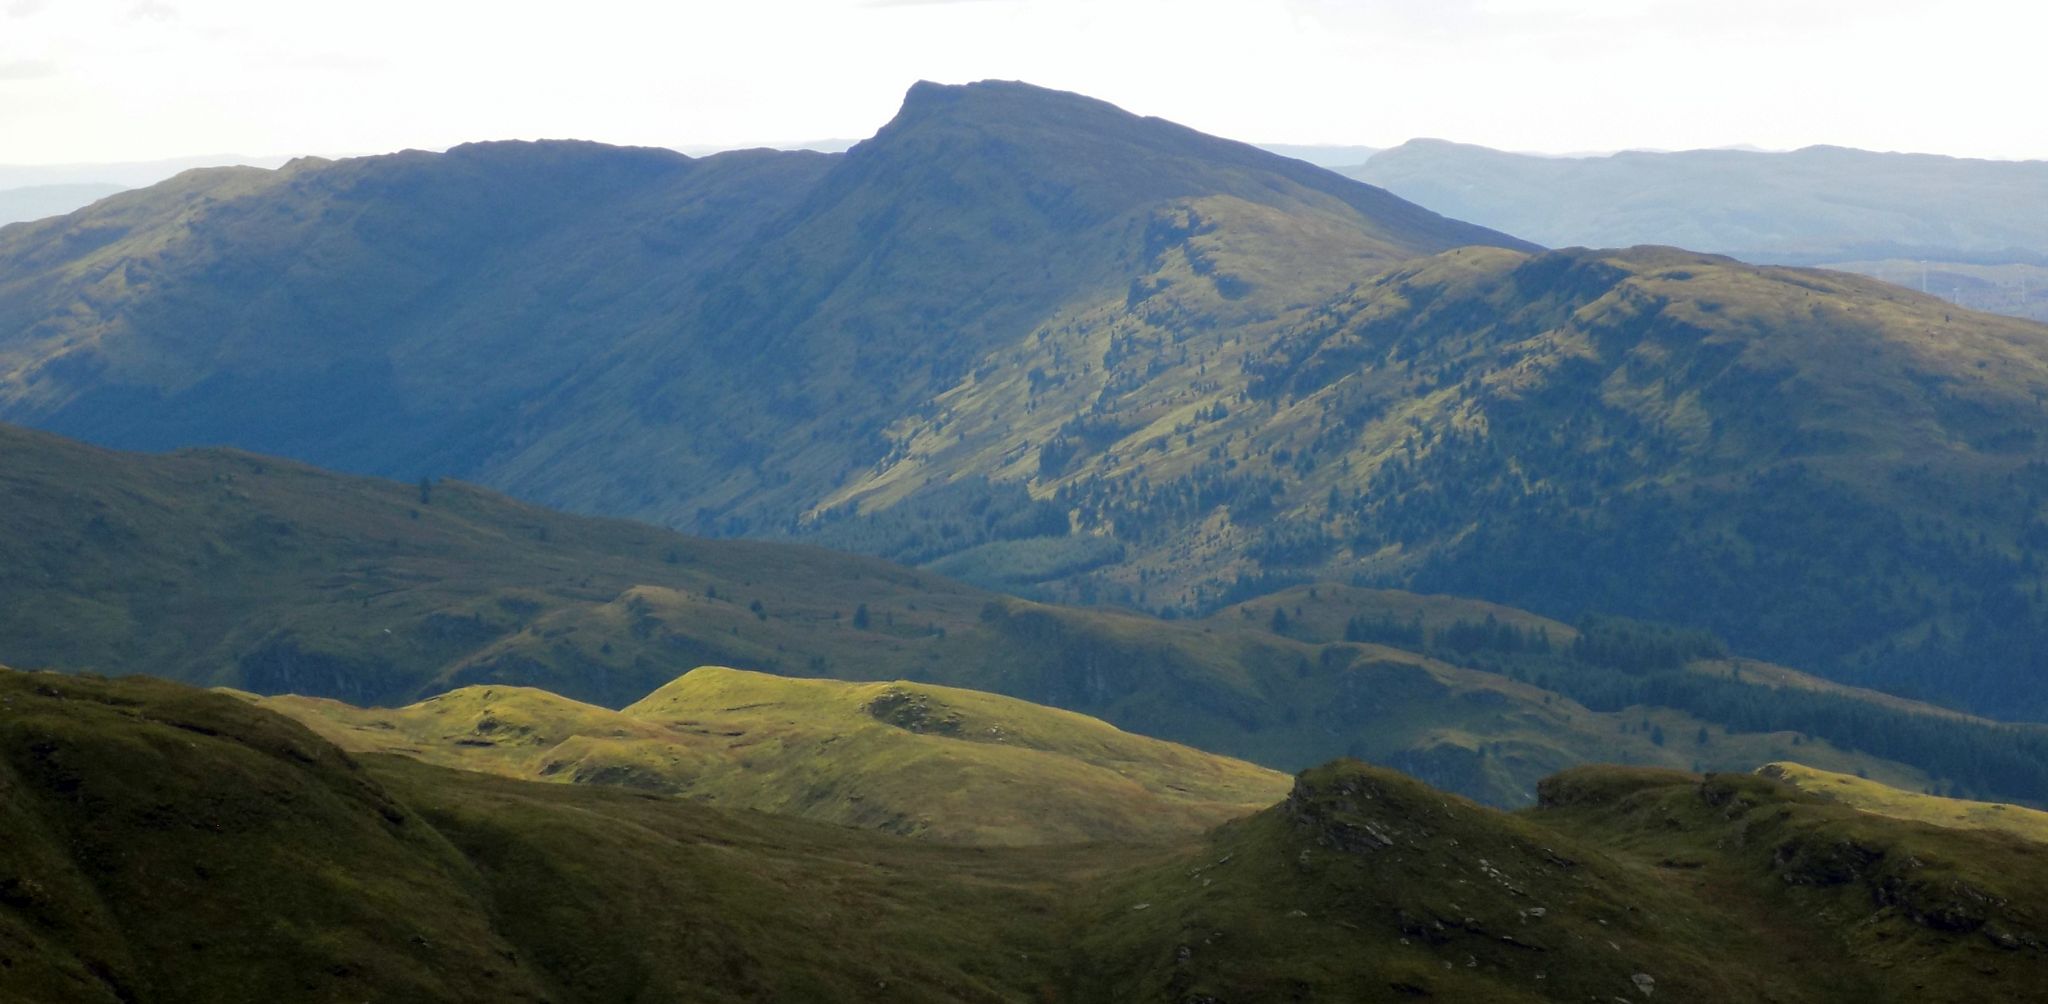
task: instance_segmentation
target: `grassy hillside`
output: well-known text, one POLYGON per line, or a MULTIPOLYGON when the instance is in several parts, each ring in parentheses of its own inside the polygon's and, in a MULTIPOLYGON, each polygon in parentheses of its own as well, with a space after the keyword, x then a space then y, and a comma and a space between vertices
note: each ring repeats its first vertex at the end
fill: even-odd
POLYGON ((1387 771, 1344 762, 1303 773, 1285 804, 1204 835, 1153 846, 960 848, 596 786, 542 784, 430 766, 397 756, 350 757, 289 720, 239 700, 163 683, 0 672, 0 773, 9 837, 0 847, 0 995, 40 1000, 760 1000, 1067 1001, 1309 998, 1515 1000, 1637 999, 1839 1001, 2023 1000, 2043 976, 2041 852, 2029 842, 1883 819, 1819 801, 1761 778, 1587 768, 1546 784, 1546 807, 1518 817, 1480 808, 1387 771))
POLYGON ((1386 763, 1493 804, 1525 804, 1538 778, 1575 763, 1611 761, 1742 771, 1787 758, 1919 789, 1938 784, 1997 801, 2048 802, 2048 740, 2035 728, 2012 728, 1837 685, 1691 643, 1674 647, 1657 627, 1608 626, 1580 653, 1578 628, 1484 602, 1330 585, 1301 587, 1192 620, 1016 601, 884 561, 786 544, 695 539, 639 524, 550 513, 462 483, 404 484, 346 476, 229 450, 127 455, 0 426, 0 659, 17 665, 156 675, 267 694, 294 693, 364 705, 403 705, 461 687, 528 687, 619 709, 702 664, 730 665, 785 675, 964 686, 1093 715, 1124 729, 1287 770, 1344 754, 1386 763), (1650 662, 1620 642, 1640 633, 1650 662))
POLYGON ((2036 434, 2048 385, 2048 327, 1957 310, 1935 299, 1838 273, 1762 268, 1676 251, 1522 253, 1463 250, 1372 274, 1338 299, 1256 328, 1187 333, 1170 311, 1152 328, 1104 314, 1100 326, 1050 332, 993 375, 961 383, 937 415, 897 426, 898 460, 847 486, 816 522, 813 540, 918 561, 932 560, 950 523, 972 556, 1022 545, 975 541, 973 508, 916 487, 974 472, 1012 479, 1069 513, 1076 531, 1108 546, 1103 558, 1055 571, 1035 596, 1199 611, 1290 583, 1325 579, 1481 597, 1569 621, 1597 611, 1708 628, 1744 652, 1844 680, 2015 716, 2041 716, 2037 640, 2048 622, 2038 510, 2047 447, 2036 434), (1100 369, 1058 369, 1060 359, 1101 359, 1100 369))
POLYGON ((1795 785, 1800 789, 1868 813, 1956 828, 1997 830, 2038 842, 2048 842, 2048 812, 2002 803, 1973 801, 1908 791, 1853 775, 1820 770, 1798 763, 1772 763, 1758 769, 1758 774, 1795 785))
POLYGON ((861 684, 794 679, 702 666, 618 712, 527 688, 467 687, 400 709, 360 709, 327 700, 293 697, 259 698, 260 705, 295 718, 347 751, 401 753, 441 765, 529 779, 613 785, 683 796, 726 807, 762 810, 950 842, 1008 844, 1153 840, 1189 833, 1267 807, 1286 794, 1286 775, 1125 732, 1084 716, 974 691, 902 682, 861 684))

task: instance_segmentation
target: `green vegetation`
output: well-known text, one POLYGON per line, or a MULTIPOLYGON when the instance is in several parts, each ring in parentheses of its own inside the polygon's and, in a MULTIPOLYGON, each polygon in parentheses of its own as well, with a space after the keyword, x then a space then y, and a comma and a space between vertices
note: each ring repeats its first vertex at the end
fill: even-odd
MULTIPOLYGON (((1818 736, 1843 749, 1920 766, 1956 793, 2037 803, 2048 790, 2048 727, 1997 723, 1825 682, 1781 667, 1729 657, 1725 644, 1706 632, 1612 617, 1589 617, 1574 628, 1502 609, 1487 610, 1476 620, 1452 603, 1439 603, 1427 624, 1418 605, 1395 594, 1355 593, 1324 585, 1314 591, 1341 603, 1347 597, 1381 608, 1379 614, 1351 616, 1343 625, 1344 639, 1398 645, 1462 667, 1500 674, 1566 696, 1592 710, 1626 717, 1633 708, 1670 708, 1720 727, 1643 719, 1636 729, 1664 747, 1665 727, 1684 725, 1694 736, 1695 763, 1722 769, 1743 769, 1720 745, 1718 734, 1790 734, 1794 745, 1818 736)), ((1335 615, 1328 610, 1294 630, 1297 637, 1326 637, 1335 615)), ((1308 589, 1294 589, 1270 599, 1276 612, 1304 599, 1308 589)))
POLYGON ((1773 763, 1757 769, 1760 775, 1792 784, 1802 790, 1870 813, 1955 828, 1997 830, 2038 842, 2048 842, 2048 813, 2005 803, 1972 801, 1904 790, 1852 775, 1819 770, 1797 763, 1773 763))
POLYGON ((726 807, 762 810, 950 842, 993 844, 1069 843, 1090 840, 1149 841, 1198 831, 1278 802, 1288 788, 1286 775, 1118 730, 1095 719, 980 692, 902 682, 861 684, 795 679, 703 666, 616 713, 528 688, 468 687, 401 709, 360 709, 325 700, 291 697, 257 699, 261 705, 297 719, 346 751, 402 753, 441 765, 529 779, 610 785, 685 796, 726 807))
MULTIPOLYGON (((1286 770, 1345 754, 1397 766, 1429 782, 1497 805, 1526 805, 1539 778, 1573 764, 1612 761, 1738 771, 1789 758, 1917 789, 1940 785, 1971 796, 2039 804, 2039 733, 1820 681, 1770 664, 1713 660, 1637 674, 1571 658, 1581 634, 1570 626, 1497 604, 1332 585, 1299 587, 1198 618, 1170 619, 1018 601, 886 562, 786 544, 695 539, 629 522, 555 514, 445 479, 420 506, 418 485, 348 477, 228 450, 128 456, 0 426, 0 493, 0 658, 17 665, 154 675, 266 694, 294 693, 364 705, 405 705, 460 687, 529 687, 619 709, 701 664, 732 665, 784 675, 969 687, 1093 715, 1121 728, 1286 770), (1669 742, 1709 726, 1712 743, 1669 742)), ((1649 627, 1652 637, 1695 637, 1649 627)))
MULTIPOLYGON (((754 152, 703 158, 573 143, 481 144, 430 153, 194 173, 0 236, 0 416, 123 446, 233 443, 398 479, 468 478, 538 501, 723 536, 796 536, 956 575, 1024 597, 1194 616, 1290 585, 1329 581, 1482 597, 1570 622, 1599 613, 1707 630, 1741 652, 1842 680, 2003 717, 2048 717, 2038 641, 2048 633, 2048 442, 2038 434, 2048 390, 2048 330, 1842 273, 1766 267, 1668 249, 1542 252, 1318 169, 1069 94, 989 83, 913 87, 896 119, 845 155, 754 152)), ((786 662, 756 638, 686 660, 853 676, 786 662)), ((279 649, 269 664, 333 676, 279 649)))
POLYGON ((303 727, 245 701, 157 681, 0 672, 0 807, 9 837, 0 850, 0 996, 48 1001, 362 999, 613 1001, 619 999, 1009 1001, 1437 998, 1487 1001, 1621 999, 1871 1001, 2024 999, 2048 967, 2040 911, 2048 875, 2039 846, 2001 835, 1948 830, 1858 813, 1756 776, 1583 768, 1546 783, 1544 808, 1515 816, 1481 808, 1388 771, 1343 762, 1304 772, 1284 804, 1208 833, 1159 844, 1016 848, 957 847, 600 786, 546 784, 436 767, 393 755, 348 756, 303 727))

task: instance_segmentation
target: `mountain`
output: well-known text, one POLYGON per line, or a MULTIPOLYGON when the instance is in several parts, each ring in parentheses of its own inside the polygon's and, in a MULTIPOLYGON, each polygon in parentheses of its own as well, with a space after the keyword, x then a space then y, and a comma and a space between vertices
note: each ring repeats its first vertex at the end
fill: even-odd
POLYGON ((64 215, 107 196, 126 190, 126 186, 103 183, 81 183, 29 186, 0 189, 0 225, 64 215))
POLYGON ((1537 157, 1437 140, 1414 140, 1338 170, 1458 218, 1483 223, 1554 246, 1622 247, 1645 244, 1676 245, 1762 263, 1816 265, 1858 272, 1934 293, 1976 309, 2048 321, 2048 161, 1991 161, 1820 146, 1782 153, 1732 150, 1621 153, 1588 157, 1537 157))
POLYGON ((577 143, 498 143, 331 162, 304 158, 277 170, 199 170, 64 218, 7 231, 0 245, 0 416, 129 448, 226 443, 373 474, 464 476, 552 504, 692 526, 782 525, 887 452, 877 433, 1003 352, 1077 311, 1123 303, 1152 260, 1231 220, 1282 275, 1222 271, 1205 278, 1223 322, 1345 284, 1355 266, 1477 243, 1525 246, 1292 160, 1075 96, 1012 83, 914 87, 889 125, 844 155, 754 150, 703 158, 577 143))
POLYGON ((150 675, 250 691, 399 706, 456 690, 468 696, 437 707, 469 708, 485 690, 535 686, 572 701, 622 709, 702 664, 722 664, 789 675, 974 688, 1093 715, 1121 728, 1288 770, 1341 754, 1369 758, 1496 804, 1528 804, 1538 778, 1573 764, 1607 761, 1737 770, 1791 758, 1916 789, 1938 784, 1979 797, 2048 804, 2048 729, 2000 724, 1736 657, 1701 633, 1608 618, 1571 625, 1482 601, 1326 584, 1296 587, 1195 618, 1162 619, 1131 612, 1058 606, 1008 598, 917 569, 791 543, 697 539, 637 523, 553 513, 456 481, 404 484, 338 474, 227 449, 128 455, 0 425, 0 659, 14 665, 150 675))
MULTIPOLYGON (((2048 718, 2039 641, 2048 634, 2040 506, 2048 327, 1970 312, 1878 282, 1660 248, 1545 252, 1288 159, 1069 94, 994 83, 913 88, 896 120, 844 155, 752 151, 705 158, 568 143, 475 145, 454 151, 194 174, 0 237, 0 415, 110 444, 154 448, 222 441, 358 471, 468 479, 544 503, 726 536, 787 537, 871 554, 1033 599, 1197 616, 1287 585, 1320 581, 1477 597, 1573 624, 1602 614, 1704 628, 1744 655, 1990 715, 2048 718)), ((771 669, 760 656, 704 653, 663 673, 712 662, 771 669)))
POLYGON ((360 709, 328 700, 293 697, 258 698, 262 706, 297 719, 346 751, 406 753, 428 762, 528 779, 612 785, 952 842, 987 844, 1067 843, 1089 840, 1145 841, 1194 832, 1271 805, 1287 793, 1287 778, 1276 772, 1118 730, 1096 719, 980 692, 899 681, 867 684, 792 679, 717 667, 700 667, 617 712, 529 688, 468 686, 401 709, 360 709))
POLYGON ((1284 803, 1208 833, 1150 845, 1095 844, 1052 848, 957 847, 603 787, 524 782, 384 755, 350 756, 292 721, 234 698, 147 679, 116 681, 0 671, 0 820, 0 996, 43 1001, 361 999, 619 1001, 623 999, 1005 1001, 1443 998, 1465 1000, 1623 999, 1873 1001, 2020 1000, 2033 993, 2045 969, 2039 906, 2048 884, 2038 844, 1857 814, 1760 777, 1586 768, 1546 782, 1544 807, 1515 816, 1481 808, 1388 771, 1345 761, 1302 773, 1284 803))

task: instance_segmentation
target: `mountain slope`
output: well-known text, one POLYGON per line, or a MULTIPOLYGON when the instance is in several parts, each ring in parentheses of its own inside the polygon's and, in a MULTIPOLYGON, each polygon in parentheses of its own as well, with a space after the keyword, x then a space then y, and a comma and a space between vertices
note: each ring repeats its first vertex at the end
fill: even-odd
POLYGON ((1245 236, 1292 254, 1306 270, 1279 290, 1231 289, 1241 312, 1271 309, 1270 299, 1339 288, 1356 265, 1509 238, 1450 220, 1304 164, 1067 94, 993 81, 964 87, 915 86, 894 121, 844 155, 750 151, 703 158, 582 143, 493 143, 332 162, 304 159, 277 170, 200 170, 59 219, 8 230, 0 245, 0 416, 116 445, 147 448, 224 443, 375 474, 464 476, 558 505, 698 527, 782 525, 887 449, 874 434, 1004 347, 1077 307, 1122 301, 1146 257, 1173 248, 1190 202, 1217 199, 1268 229, 1245 236))
POLYGON ((537 780, 609 784, 950 842, 1004 844, 1153 840, 1188 833, 1267 807, 1285 795, 1288 779, 1282 774, 1115 729, 1095 719, 979 692, 903 682, 863 684, 791 679, 716 667, 699 667, 617 713, 526 688, 468 687, 401 709, 358 709, 330 701, 293 697, 259 699, 261 705, 299 720, 348 751, 405 753, 433 763, 537 780))
POLYGON ((475 438, 503 424, 516 403, 560 382, 630 321, 619 313, 667 311, 707 260, 716 262, 813 183, 829 162, 820 154, 739 153, 693 161, 678 154, 576 143, 472 144, 441 155, 412 152, 336 163, 303 158, 275 171, 246 168, 199 169, 65 217, 9 229, 0 248, 0 373, 11 413, 32 414, 51 428, 147 448, 225 442, 409 476, 475 466, 495 445, 475 438))
MULTIPOLYGON (((1170 311, 1159 324, 1058 332, 1021 354, 1002 374, 949 391, 939 414, 894 428, 895 459, 836 495, 861 513, 821 512, 812 540, 924 561, 934 538, 888 522, 891 504, 920 515, 909 524, 973 523, 921 485, 978 474, 1025 483, 1110 549, 1034 583, 1040 595, 1196 611, 1279 584, 1324 579, 1478 596, 1567 620, 1602 611, 1708 628, 1743 651, 1853 681, 2017 716, 2041 716, 2035 640, 2044 635, 2038 505, 2048 446, 2038 435, 2048 388, 2048 326, 1955 310, 1935 299, 1839 273, 1755 268, 1722 258, 1649 247, 1622 252, 1462 250, 1373 272, 1340 297, 1254 327, 1182 336, 1170 311), (1035 384, 1018 370, 1053 373, 1059 359, 1101 359, 1035 384)), ((982 553, 1020 545, 965 539, 982 553)))
POLYGON ((334 698, 357 704, 405 704, 465 686, 536 686, 574 700, 621 708, 700 664, 726 664, 791 675, 958 685, 1095 715, 1118 727, 1285 769, 1343 754, 1379 760, 1492 803, 1525 804, 1538 778, 1576 762, 1617 761, 1739 770, 1790 758, 1918 788, 1941 782, 1982 798, 2048 802, 2048 734, 1825 683, 1787 669, 1727 657, 1723 648, 1653 625, 1593 624, 1595 643, 1581 652, 1579 628, 1493 604, 1329 585, 1300 588, 1189 620, 1010 600, 924 571, 800 545, 696 539, 636 523, 557 514, 452 481, 419 486, 337 475, 285 461, 218 449, 153 456, 116 453, 29 431, 0 428, 0 660, 30 666, 158 675, 206 685, 334 698))
POLYGON ((1436 996, 1501 1001, 1661 996, 1703 1001, 2024 1000, 2042 977, 2043 855, 2029 842, 1887 820, 1822 803, 1760 778, 1588 769, 1549 782, 1545 809, 1519 816, 1485 810, 1386 771, 1343 762, 1303 773, 1285 804, 1205 835, 1150 847, 960 848, 596 787, 540 784, 433 767, 395 756, 349 757, 296 724, 236 699, 149 680, 110 681, 0 672, 0 772, 9 839, 0 850, 0 995, 52 1001, 140 999, 739 1000, 1082 1001, 1436 996))

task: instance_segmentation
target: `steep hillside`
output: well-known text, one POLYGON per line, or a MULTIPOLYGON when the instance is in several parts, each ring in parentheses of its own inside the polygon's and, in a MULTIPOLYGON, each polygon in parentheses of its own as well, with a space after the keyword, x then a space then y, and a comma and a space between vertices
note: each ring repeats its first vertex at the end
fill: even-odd
POLYGON ((736 1000, 1070 1001, 1313 998, 1384 1000, 1427 994, 1463 1000, 1637 999, 1839 1001, 2018 1000, 2033 992, 2048 966, 2039 911, 2048 874, 2036 844, 1861 815, 1756 777, 1585 769, 1546 784, 1546 808, 1517 817, 1480 808, 1387 771, 1344 762, 1303 773, 1286 803, 1208 834, 1155 846, 961 848, 597 787, 528 783, 383 756, 351 758, 294 723, 241 701, 168 684, 0 672, 0 815, 0 996, 59 1002, 137 999, 736 1000))
POLYGON ((730 808, 749 808, 964 844, 1037 844, 1099 840, 1144 841, 1191 833, 1267 807, 1285 795, 1286 775, 1124 732, 1092 718, 974 691, 904 682, 860 684, 787 678, 702 666, 616 713, 529 688, 467 687, 401 709, 359 709, 328 700, 295 697, 259 698, 260 705, 297 719, 348 751, 402 753, 442 765, 529 779, 612 785, 684 796, 730 808))
POLYGON ((789 675, 959 685, 1095 715, 1121 728, 1288 770, 1344 753, 1394 764, 1430 781, 1501 805, 1526 803, 1538 778, 1572 764, 1609 760, 1738 771, 1789 758, 1920 789, 1940 782, 1975 797, 2048 802, 2048 730, 2000 725, 1730 657, 1719 642, 1660 626, 1601 620, 1574 627, 1489 603, 1338 586, 1302 587, 1191 620, 1009 600, 924 571, 798 545, 696 539, 636 523, 557 514, 458 483, 407 484, 338 475, 275 459, 219 449, 152 456, 118 453, 0 426, 0 659, 18 665, 165 676, 206 685, 397 706, 466 686, 530 686, 609 707, 623 707, 699 665, 724 664, 789 675))

